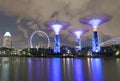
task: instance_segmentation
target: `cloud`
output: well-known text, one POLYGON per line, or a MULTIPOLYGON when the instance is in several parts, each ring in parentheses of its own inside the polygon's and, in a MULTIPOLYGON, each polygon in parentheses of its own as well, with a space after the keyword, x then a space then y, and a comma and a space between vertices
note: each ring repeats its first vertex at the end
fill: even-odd
POLYGON ((28 33, 27 29, 26 29, 23 27, 19 25, 18 25, 17 29, 18 27, 19 31, 23 32, 25 38, 28 38, 28 33))
MULTIPOLYGON (((90 14, 99 13, 104 13, 109 14, 114 17, 113 18, 111 21, 106 23, 102 25, 101 26, 99 29, 100 32, 103 31, 103 33, 109 35, 113 37, 115 36, 119 36, 120 35, 119 31, 120 29, 119 25, 120 21, 120 10, 119 12, 120 6, 120 0, 0 0, 0 13, 3 13, 9 16, 14 16, 18 17, 17 21, 15 22, 19 25, 17 26, 20 31, 23 32, 24 35, 27 39, 29 35, 29 32, 32 32, 39 29, 44 30, 50 35, 50 37, 54 36, 54 35, 53 31, 44 26, 44 22, 48 21, 49 20, 54 20, 58 19, 62 21, 62 20, 67 21, 71 23, 71 26, 66 29, 67 30, 62 30, 60 34, 63 34, 65 38, 68 36, 69 36, 69 33, 66 31, 73 28, 80 28, 84 27, 90 29, 90 33, 87 34, 87 36, 90 36, 91 34, 92 29, 88 28, 88 26, 86 25, 80 24, 79 19, 79 18, 90 14), (21 25, 21 23, 23 20, 27 20, 25 23, 26 26, 21 25), (115 33, 110 33, 113 32, 115 33)), ((101 32, 100 35, 102 35, 101 32)), ((69 38, 68 38, 69 40, 71 39, 69 38)))
POLYGON ((14 15, 20 16, 24 18, 36 19, 39 20, 44 21, 45 19, 45 21, 49 19, 53 16, 54 18, 54 14, 59 13, 59 17, 60 19, 62 15, 64 16, 62 17, 69 15, 67 16, 72 15, 70 16, 75 15, 77 14, 75 13, 79 12, 77 11, 81 9, 82 10, 85 5, 89 0, 74 0, 76 1, 68 0, 69 1, 63 0, 1 0, 0 3, 0 11, 1 11, 7 14, 8 15, 12 15, 16 16, 14 15), (66 13, 66 15, 64 15, 62 14, 66 13))

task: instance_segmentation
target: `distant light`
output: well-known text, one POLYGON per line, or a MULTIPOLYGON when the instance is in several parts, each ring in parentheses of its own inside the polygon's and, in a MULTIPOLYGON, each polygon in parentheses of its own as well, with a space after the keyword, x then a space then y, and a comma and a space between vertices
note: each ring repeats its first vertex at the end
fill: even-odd
POLYGON ((55 24, 53 25, 52 26, 52 27, 56 34, 59 34, 60 29, 61 31, 62 25, 60 24, 55 24))
POLYGON ((119 49, 116 53, 116 55, 119 55, 120 53, 119 49))
POLYGON ((82 34, 82 31, 75 31, 74 33, 76 36, 78 40, 82 34))
POLYGON ((8 36, 11 37, 11 36, 10 32, 6 32, 4 35, 4 36, 8 36))
POLYGON ((92 28, 97 28, 98 26, 102 21, 99 19, 93 19, 89 21, 89 25, 90 24, 94 27, 92 28))
POLYGON ((97 49, 95 51, 96 53, 99 52, 97 49))

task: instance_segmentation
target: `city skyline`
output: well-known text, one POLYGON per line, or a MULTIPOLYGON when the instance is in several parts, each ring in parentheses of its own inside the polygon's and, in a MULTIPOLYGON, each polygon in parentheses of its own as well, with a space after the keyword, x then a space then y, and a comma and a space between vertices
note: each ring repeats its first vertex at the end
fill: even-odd
POLYGON ((68 30, 76 27, 76 28, 80 27, 81 28, 86 28, 90 30, 83 38, 83 46, 86 46, 90 44, 91 43, 92 33, 91 35, 92 29, 85 25, 81 24, 80 25, 79 18, 85 16, 86 16, 90 14, 100 14, 105 13, 112 16, 112 19, 108 22, 104 24, 99 27, 99 31, 100 41, 103 42, 115 37, 120 37, 120 32, 119 34, 120 26, 119 28, 120 18, 120 11, 117 10, 120 8, 120 1, 118 0, 114 1, 114 0, 76 0, 74 1, 70 0, 68 1, 64 0, 60 1, 56 0, 52 0, 51 2, 47 0, 41 0, 41 2, 38 0, 17 0, 19 1, 11 0, 1 0, 0 3, 0 46, 2 46, 3 41, 2 41, 4 33, 6 32, 10 32, 12 36, 13 42, 13 46, 16 48, 25 48, 30 47, 29 42, 30 37, 33 32, 37 30, 42 30, 46 32, 49 35, 51 43, 51 47, 53 47, 54 40, 54 32, 44 26, 44 22, 48 21, 49 20, 54 20, 58 19, 62 21, 66 21, 71 23, 71 26, 68 28, 62 31, 61 32, 60 37, 61 35, 61 45, 66 45, 74 47, 74 43, 75 37, 71 36, 67 31, 68 30), (86 43, 89 42, 89 44, 86 43))

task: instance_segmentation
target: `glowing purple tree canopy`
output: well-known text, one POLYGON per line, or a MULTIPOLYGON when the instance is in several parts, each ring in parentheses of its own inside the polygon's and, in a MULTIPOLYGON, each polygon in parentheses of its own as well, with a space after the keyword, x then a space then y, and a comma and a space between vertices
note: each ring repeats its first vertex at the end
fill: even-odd
POLYGON ((93 28, 97 28, 98 26, 102 21, 99 19, 93 19, 89 21, 89 24, 91 24, 93 28))
POLYGON ((110 20, 111 18, 112 17, 106 14, 102 14, 104 15, 90 15, 79 19, 79 20, 82 24, 86 24, 92 26, 93 28, 97 28, 99 25, 104 23, 110 20))
POLYGON ((61 30, 62 26, 61 24, 55 24, 51 26, 53 27, 52 28, 56 34, 59 34, 60 30, 61 30))
POLYGON ((81 35, 82 35, 90 30, 86 29, 72 29, 70 30, 69 31, 69 32, 75 35, 77 39, 80 39, 81 35))
POLYGON ((77 39, 79 39, 83 32, 81 31, 75 31, 74 34, 76 35, 77 39))
POLYGON ((69 25, 70 27, 70 23, 66 22, 58 21, 49 21, 45 23, 45 27, 46 26, 53 29, 56 35, 57 34, 58 35, 61 29, 64 29, 68 27, 69 25))

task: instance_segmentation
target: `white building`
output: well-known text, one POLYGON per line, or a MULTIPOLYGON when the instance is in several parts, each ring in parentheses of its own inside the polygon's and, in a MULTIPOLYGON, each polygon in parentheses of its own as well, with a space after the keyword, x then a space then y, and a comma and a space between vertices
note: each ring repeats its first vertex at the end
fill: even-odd
POLYGON ((3 43, 3 47, 11 48, 12 46, 12 37, 10 33, 11 32, 7 32, 4 34, 3 43))

